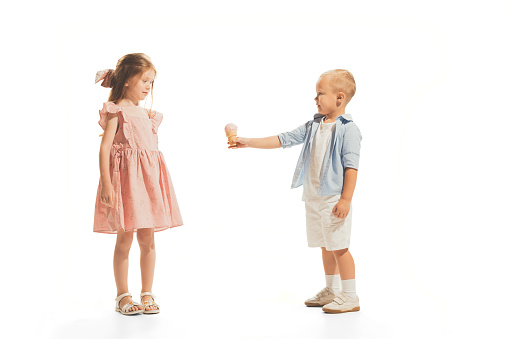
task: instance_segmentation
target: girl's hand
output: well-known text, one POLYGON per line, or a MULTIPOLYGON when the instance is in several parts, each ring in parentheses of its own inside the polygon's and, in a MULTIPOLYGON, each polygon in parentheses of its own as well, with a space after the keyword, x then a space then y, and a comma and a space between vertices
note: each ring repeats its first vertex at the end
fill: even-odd
POLYGON ((236 146, 231 146, 227 147, 230 149, 243 148, 249 147, 249 139, 247 138, 237 137, 235 138, 236 146))
POLYGON ((102 186, 100 196, 100 202, 112 208, 114 207, 114 197, 113 193, 114 193, 113 185, 111 183, 103 185, 102 186))
POLYGON ((337 218, 341 219, 345 219, 347 216, 349 212, 350 208, 350 201, 344 199, 340 199, 336 205, 334 207, 332 211, 332 214, 336 216, 337 218))

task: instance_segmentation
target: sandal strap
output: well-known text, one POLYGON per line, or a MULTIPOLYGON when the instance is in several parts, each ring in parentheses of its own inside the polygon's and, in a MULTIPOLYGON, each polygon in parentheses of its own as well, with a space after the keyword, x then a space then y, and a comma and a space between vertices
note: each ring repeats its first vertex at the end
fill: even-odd
POLYGON ((144 292, 140 294, 140 298, 142 298, 142 297, 147 295, 151 296, 154 300, 156 297, 152 292, 144 292))
POLYGON ((128 309, 134 306, 137 306, 133 303, 127 303, 122 307, 122 311, 124 312, 128 312, 128 309))
POLYGON ((117 303, 117 307, 119 303, 124 297, 128 296, 130 296, 132 295, 128 292, 126 293, 124 293, 116 297, 115 300, 117 303))
POLYGON ((144 309, 151 306, 160 308, 159 307, 159 306, 155 301, 156 296, 151 292, 144 292, 140 294, 140 298, 143 304, 144 309), (152 300, 143 301, 142 299, 144 296, 148 296, 152 297, 152 300))
MULTIPOLYGON (((138 306, 142 308, 144 307, 138 303, 133 301, 133 302, 128 303, 123 306, 122 309, 125 312, 127 312, 128 309, 134 306, 138 306)), ((131 312, 133 312, 132 310, 131 312)))
POLYGON ((153 301, 144 301, 143 304, 144 307, 153 306, 155 306, 159 307, 159 305, 153 301))

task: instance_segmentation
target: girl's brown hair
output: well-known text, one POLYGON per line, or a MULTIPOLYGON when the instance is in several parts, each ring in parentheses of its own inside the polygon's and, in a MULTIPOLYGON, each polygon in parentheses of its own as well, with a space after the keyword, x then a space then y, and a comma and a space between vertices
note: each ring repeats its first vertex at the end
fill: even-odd
POLYGON ((132 53, 123 56, 118 61, 111 78, 111 90, 108 101, 114 102, 116 104, 125 97, 126 91, 126 86, 123 85, 134 77, 141 75, 144 72, 151 69, 157 74, 155 67, 148 56, 142 53, 132 53))
MULTIPOLYGON (((134 78, 141 77, 141 74, 146 71, 152 69, 156 75, 157 73, 155 67, 148 56, 142 53, 133 53, 122 56, 118 61, 115 69, 111 75, 111 90, 109 96, 108 101, 118 104, 121 100, 125 98, 127 89, 125 83, 134 78)), ((151 106, 149 110, 149 117, 152 117, 153 88, 153 84, 152 82, 151 91, 151 106)))

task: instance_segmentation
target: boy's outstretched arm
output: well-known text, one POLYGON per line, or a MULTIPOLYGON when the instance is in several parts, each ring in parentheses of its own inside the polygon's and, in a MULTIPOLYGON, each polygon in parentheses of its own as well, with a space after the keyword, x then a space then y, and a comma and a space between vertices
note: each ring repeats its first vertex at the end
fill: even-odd
POLYGON ((267 149, 271 149, 278 148, 282 147, 280 140, 278 136, 270 136, 272 137, 260 138, 249 138, 237 137, 235 138, 236 146, 230 146, 231 149, 251 147, 252 148, 267 149))
POLYGON ((232 149, 239 148, 245 148, 247 147, 265 149, 286 148, 301 144, 303 143, 305 138, 307 129, 308 123, 306 123, 289 132, 282 133, 275 136, 268 137, 264 138, 250 138, 236 137, 235 141, 237 145, 235 146, 228 147, 232 149))

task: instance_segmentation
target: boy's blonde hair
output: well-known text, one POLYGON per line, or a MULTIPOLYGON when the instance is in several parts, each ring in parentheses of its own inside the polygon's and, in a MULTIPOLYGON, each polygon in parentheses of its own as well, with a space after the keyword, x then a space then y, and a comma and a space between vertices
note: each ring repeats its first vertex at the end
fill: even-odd
POLYGON ((334 91, 340 91, 345 93, 346 97, 347 104, 355 94, 356 90, 356 84, 353 76, 348 70, 342 69, 333 69, 335 70, 330 70, 321 74, 320 78, 327 77, 331 86, 334 91))

